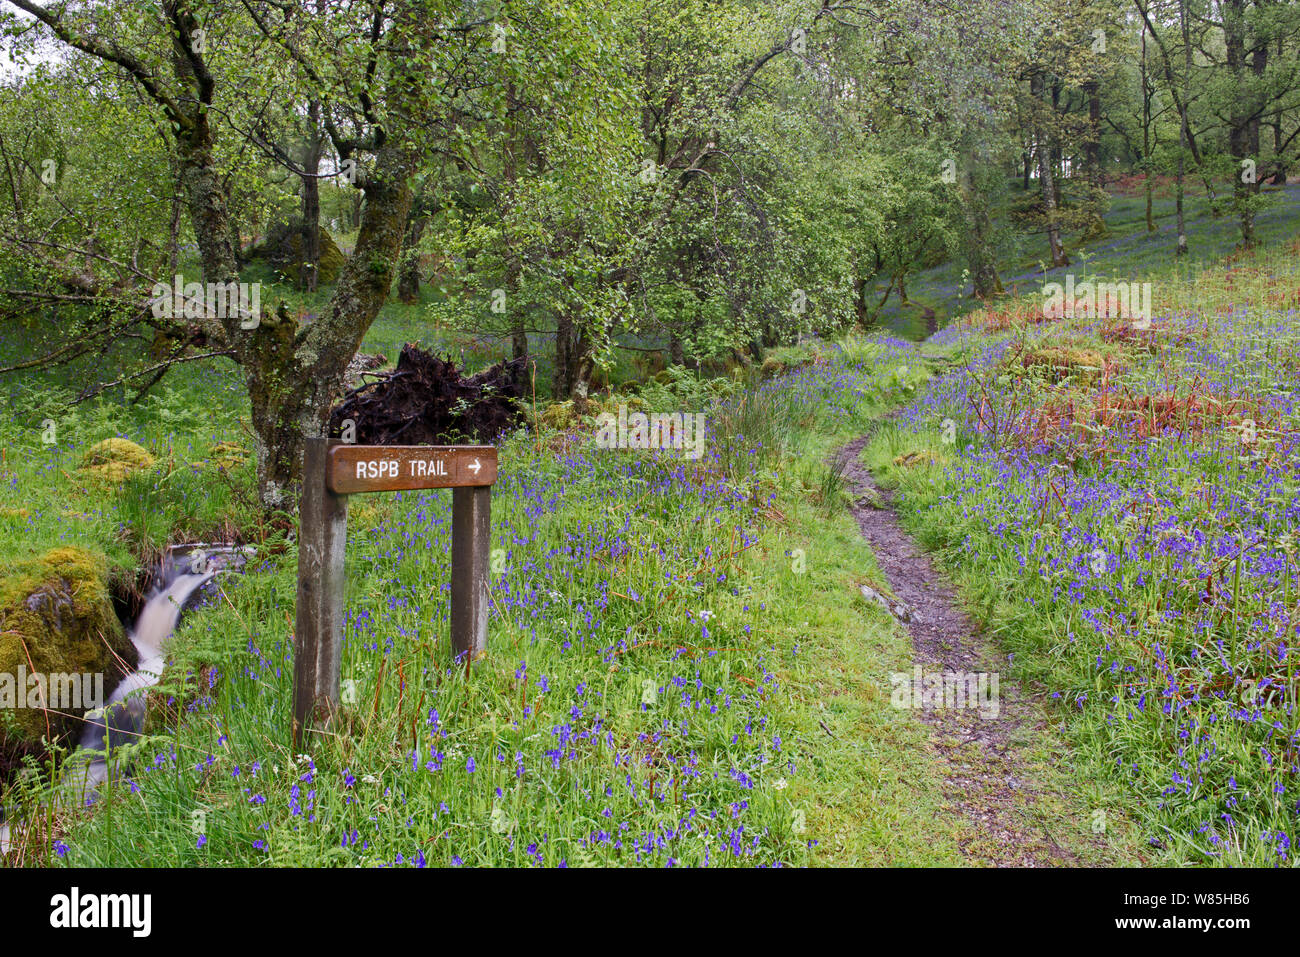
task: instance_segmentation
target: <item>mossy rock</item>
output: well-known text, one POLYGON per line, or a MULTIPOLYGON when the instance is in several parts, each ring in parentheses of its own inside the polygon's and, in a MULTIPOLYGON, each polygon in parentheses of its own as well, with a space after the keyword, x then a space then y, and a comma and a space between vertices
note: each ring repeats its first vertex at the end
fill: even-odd
POLYGON ((101 690, 105 700, 124 674, 137 666, 137 652, 115 614, 107 583, 107 561, 103 555, 74 547, 58 547, 37 558, 0 565, 0 766, 8 766, 23 753, 39 753, 47 733, 54 741, 75 739, 83 726, 80 716, 97 704, 93 693, 101 690), (27 706, 33 683, 18 684, 19 676, 47 675, 45 692, 49 710, 27 706), (67 695, 72 686, 60 676, 76 676, 80 683, 72 700, 54 701, 55 695, 67 695))
POLYGON ((336 282, 346 262, 346 257, 327 231, 321 228, 321 253, 319 263, 318 284, 332 284, 336 282))
MULTIPOLYGON (((244 253, 245 258, 263 260, 276 269, 287 281, 297 283, 301 264, 303 260, 303 243, 305 226, 300 218, 271 225, 265 240, 244 253)), ((318 285, 327 285, 336 282, 347 259, 327 230, 322 225, 319 229, 320 256, 318 261, 317 278, 318 285)))
POLYGON ((748 368, 753 365, 751 357, 735 349, 729 352, 712 358, 702 363, 701 368, 706 375, 713 378, 728 378, 735 379, 743 375, 748 368))
POLYGON ((824 359, 824 354, 819 343, 794 347, 783 347, 772 350, 759 367, 760 377, 764 379, 774 378, 811 365, 824 359))
POLYGON ((246 449, 233 443, 226 443, 222 442, 213 446, 209 452, 207 461, 215 467, 229 471, 244 465, 249 460, 251 453, 246 449))
POLYGON ((638 395, 620 394, 610 394, 604 400, 599 412, 617 415, 621 406, 626 407, 628 413, 639 412, 647 413, 651 411, 650 403, 644 398, 638 395))
POLYGON ((146 449, 129 440, 115 437, 98 442, 90 447, 83 458, 79 471, 86 476, 114 483, 120 482, 133 472, 148 470, 154 466, 156 460, 146 449))
POLYGON ((639 378, 645 380, 652 379, 662 372, 666 371, 668 360, 667 353, 662 349, 636 354, 632 360, 632 364, 639 378))
POLYGON ((1093 216, 1088 221, 1078 241, 1082 244, 1094 242, 1107 237, 1109 233, 1109 228, 1104 218, 1100 216, 1093 216))
POLYGON ((892 461, 894 466, 907 467, 912 467, 920 465, 943 465, 948 463, 947 458, 930 450, 913 450, 895 457, 892 461))

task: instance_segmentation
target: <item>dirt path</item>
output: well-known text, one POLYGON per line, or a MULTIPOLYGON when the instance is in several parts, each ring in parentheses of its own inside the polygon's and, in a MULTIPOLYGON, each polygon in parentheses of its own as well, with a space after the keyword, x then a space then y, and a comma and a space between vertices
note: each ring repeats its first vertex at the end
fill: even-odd
MULTIPOLYGON (((942 764, 944 798, 954 813, 960 814, 968 826, 959 846, 972 864, 988 866, 1047 866, 1079 863, 1075 856, 1058 845, 1039 805, 1046 794, 1040 789, 1024 744, 1043 723, 1042 716, 1006 675, 999 674, 998 716, 984 719, 975 708, 926 708, 921 716, 931 728, 931 745, 942 764)), ((925 672, 973 673, 1000 670, 945 579, 902 527, 892 508, 872 506, 872 500, 888 505, 891 496, 879 489, 857 457, 870 436, 854 441, 839 451, 846 481, 854 496, 853 514, 886 577, 890 596, 909 608, 899 619, 910 630, 915 659, 925 672)))

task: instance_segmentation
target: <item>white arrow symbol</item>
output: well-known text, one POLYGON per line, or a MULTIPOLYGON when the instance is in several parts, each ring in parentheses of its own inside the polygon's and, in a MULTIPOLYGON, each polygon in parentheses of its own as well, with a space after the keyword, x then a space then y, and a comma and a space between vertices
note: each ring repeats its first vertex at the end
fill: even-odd
POLYGON ((472 471, 477 475, 481 468, 481 464, 476 457, 473 464, 467 467, 468 469, 472 471))

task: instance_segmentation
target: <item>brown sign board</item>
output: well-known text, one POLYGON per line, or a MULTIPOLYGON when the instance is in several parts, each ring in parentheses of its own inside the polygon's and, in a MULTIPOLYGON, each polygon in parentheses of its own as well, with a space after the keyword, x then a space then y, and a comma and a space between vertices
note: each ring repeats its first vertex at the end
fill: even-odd
POLYGON ((328 449, 326 483, 330 491, 338 495, 382 491, 491 486, 497 478, 497 449, 492 446, 377 446, 334 444, 328 449))

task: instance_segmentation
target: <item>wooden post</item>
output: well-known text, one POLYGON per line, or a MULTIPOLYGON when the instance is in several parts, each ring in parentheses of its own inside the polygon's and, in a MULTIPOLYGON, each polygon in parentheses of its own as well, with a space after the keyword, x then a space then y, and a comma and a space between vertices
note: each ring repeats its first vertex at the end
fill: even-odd
POLYGON ((490 486, 453 488, 451 607, 451 639, 454 655, 464 654, 467 666, 486 651, 488 615, 488 586, 490 531, 490 486))
POLYGON ((326 728, 339 706, 345 547, 348 496, 353 493, 440 488, 453 488, 451 637, 454 654, 465 656, 466 666, 485 653, 487 640, 491 486, 497 478, 497 450, 490 446, 357 446, 318 438, 306 439, 300 514, 292 743, 299 749, 310 732, 326 728))
POLYGON ((347 496, 334 493, 326 485, 328 438, 307 438, 305 444, 298 545, 299 557, 295 637, 295 668, 293 714, 293 747, 300 748, 306 732, 327 726, 338 705, 339 699, 347 507, 347 496))

